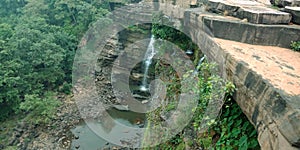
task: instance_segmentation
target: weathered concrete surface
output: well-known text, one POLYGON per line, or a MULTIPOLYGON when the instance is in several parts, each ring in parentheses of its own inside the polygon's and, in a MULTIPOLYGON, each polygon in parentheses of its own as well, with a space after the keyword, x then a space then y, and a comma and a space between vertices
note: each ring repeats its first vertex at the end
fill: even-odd
POLYGON ((269 0, 255 0, 258 2, 263 4, 267 6, 271 6, 271 1, 269 0))
POLYGON ((292 22, 298 24, 300 24, 300 7, 294 7, 286 6, 284 10, 284 11, 289 12, 292 16, 292 22))
POLYGON ((259 141, 263 149, 279 149, 291 147, 291 144, 299 144, 300 134, 300 100, 300 76, 298 76, 300 72, 300 64, 296 62, 300 59, 300 54, 289 50, 276 47, 262 46, 255 46, 231 41, 227 41, 219 39, 214 39, 216 42, 224 52, 227 79, 228 79, 234 82, 238 89, 235 95, 235 99, 248 117, 257 128, 259 135, 259 141), (285 137, 281 139, 280 137, 285 137))
POLYGON ((190 21, 195 21, 195 24, 201 25, 201 29, 207 31, 205 32, 209 34, 214 37, 236 41, 251 44, 260 45, 277 46, 287 48, 289 48, 291 41, 296 41, 300 40, 300 27, 295 25, 272 25, 254 24, 235 18, 228 16, 221 16, 203 12, 199 7, 198 8, 186 10, 186 16, 193 19, 190 21))
POLYGON ((271 3, 276 6, 280 7, 291 6, 300 6, 300 0, 271 0, 271 3))
POLYGON ((289 50, 276 47, 262 46, 255 46, 231 41, 227 41, 219 39, 214 39, 220 48, 224 50, 226 59, 225 63, 226 67, 226 74, 228 79, 234 82, 238 89, 235 95, 235 99, 243 110, 244 112, 257 128, 259 135, 259 141, 263 149, 279 149, 291 147, 291 144, 299 144, 300 134, 300 113, 299 109, 300 105, 300 76, 298 76, 300 72, 300 66, 297 62, 300 58, 300 54, 289 50), (287 142, 284 138, 280 139, 281 136, 286 138, 287 142), (290 145, 287 141, 291 143, 290 145))
POLYGON ((264 5, 260 3, 253 1, 244 0, 244 1, 221 0, 220 0, 208 0, 208 9, 211 11, 222 13, 225 15, 228 15, 236 17, 242 19, 246 18, 249 22, 259 24, 287 24, 289 23, 291 19, 291 15, 288 13, 282 12, 274 9, 268 8, 264 5))
MULTIPOLYGON (((201 48, 210 60, 217 62, 223 77, 228 79, 234 83, 238 89, 234 97, 242 109, 249 119, 257 128, 259 135, 259 142, 263 150, 264 149, 297 149, 291 145, 300 146, 300 108, 300 66, 298 62, 300 59, 300 53, 294 52, 288 49, 268 46, 257 46, 213 38, 209 38, 209 36, 199 29, 203 29, 203 24, 200 23, 203 16, 197 15, 192 12, 186 12, 185 18, 185 25, 189 27, 189 31, 192 38, 201 48)), ((237 35, 239 37, 244 37, 248 35, 237 35)))

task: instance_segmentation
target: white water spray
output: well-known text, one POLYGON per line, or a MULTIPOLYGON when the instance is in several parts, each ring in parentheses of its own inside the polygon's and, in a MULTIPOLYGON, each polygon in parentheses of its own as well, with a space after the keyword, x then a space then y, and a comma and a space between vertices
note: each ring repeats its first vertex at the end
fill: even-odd
POLYGON ((193 73, 194 75, 198 74, 200 67, 202 63, 206 57, 205 54, 199 61, 193 73))
POLYGON ((142 84, 140 90, 143 91, 147 91, 148 89, 147 83, 147 79, 149 68, 150 64, 151 66, 152 60, 153 58, 156 53, 156 51, 154 47, 155 39, 153 35, 152 35, 144 57, 144 63, 143 61, 144 67, 144 72, 142 84))

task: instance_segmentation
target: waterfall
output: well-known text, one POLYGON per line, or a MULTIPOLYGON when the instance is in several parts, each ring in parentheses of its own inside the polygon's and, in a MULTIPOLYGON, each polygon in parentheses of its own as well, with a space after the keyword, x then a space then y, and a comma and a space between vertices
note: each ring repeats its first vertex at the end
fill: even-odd
POLYGON ((148 89, 147 83, 147 79, 149 68, 150 64, 151 66, 152 60, 152 59, 156 53, 154 46, 155 40, 154 36, 152 35, 144 57, 144 63, 143 61, 144 67, 144 72, 143 76, 142 85, 140 89, 142 91, 147 91, 148 89))
POLYGON ((202 63, 206 57, 205 54, 199 61, 193 73, 194 75, 198 74, 198 70, 199 70, 202 63))

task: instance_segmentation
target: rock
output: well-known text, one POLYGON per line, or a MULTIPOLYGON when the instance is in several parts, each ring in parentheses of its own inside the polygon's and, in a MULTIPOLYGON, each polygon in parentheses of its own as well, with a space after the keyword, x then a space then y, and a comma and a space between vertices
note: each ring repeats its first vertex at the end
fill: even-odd
POLYGON ((81 148, 80 147, 80 145, 78 144, 74 147, 77 149, 81 148))
POLYGON ((215 12, 224 14, 225 13, 230 16, 233 16, 242 19, 246 18, 250 23, 261 24, 287 24, 289 23, 291 19, 291 15, 288 13, 269 8, 262 4, 254 1, 245 0, 243 1, 218 0, 217 0, 209 0, 208 3, 209 10, 215 12))
POLYGON ((300 6, 300 0, 271 0, 271 3, 275 5, 276 6, 280 7, 291 6, 300 6))
POLYGON ((140 127, 138 128, 143 128, 144 126, 144 124, 142 123, 137 125, 140 127))
POLYGON ((23 129, 22 128, 18 128, 16 127, 15 126, 14 131, 21 133, 23 133, 23 129))
POLYGON ((111 105, 116 109, 126 111, 128 111, 129 110, 128 105, 111 105))
POLYGON ((22 134, 20 132, 16 132, 15 135, 16 139, 17 138, 21 137, 22 134))
POLYGON ((79 136, 77 135, 75 135, 75 139, 79 139, 79 136))
MULTIPOLYGON (((133 94, 132 96, 137 99, 141 100, 148 99, 148 97, 137 94, 133 94)), ((143 101, 142 102, 143 104, 143 101)), ((147 103, 147 102, 146 101, 146 103, 147 103)))
POLYGON ((256 0, 257 2, 270 6, 271 4, 270 0, 256 0))
POLYGON ((119 148, 115 146, 114 147, 113 145, 112 150, 118 150, 119 148))
POLYGON ((284 9, 284 11, 290 13, 292 16, 292 22, 296 24, 300 24, 300 7, 294 7, 286 6, 284 9))
POLYGON ((269 8, 258 6, 253 6, 249 7, 243 7, 239 9, 236 16, 234 17, 237 17, 241 19, 246 18, 250 23, 261 24, 287 24, 289 23, 291 19, 291 15, 288 13, 282 12, 269 8))
POLYGON ((144 100, 140 103, 145 104, 149 102, 148 100, 144 100))
POLYGON ((144 76, 144 75, 139 73, 132 73, 132 76, 137 79, 145 77, 144 76))

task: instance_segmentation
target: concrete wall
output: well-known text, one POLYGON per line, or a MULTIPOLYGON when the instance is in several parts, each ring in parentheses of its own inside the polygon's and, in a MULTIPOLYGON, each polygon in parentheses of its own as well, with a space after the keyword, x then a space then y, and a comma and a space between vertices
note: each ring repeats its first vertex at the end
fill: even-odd
MULTIPOLYGON (((244 113, 256 128, 259 135, 258 139, 262 149, 297 149, 296 147, 292 147, 292 145, 299 145, 300 135, 300 113, 298 108, 292 107, 299 101, 300 97, 298 96, 292 98, 285 92, 277 89, 260 75, 255 72, 248 66, 247 62, 241 61, 225 49, 220 46, 216 40, 206 33, 206 27, 203 23, 203 16, 197 14, 187 10, 184 17, 184 24, 194 42, 196 42, 203 52, 210 60, 219 63, 220 74, 222 77, 227 79, 235 84, 238 90, 235 92, 234 98, 242 109, 244 113)), ((238 34, 236 36, 241 37, 238 34)))

